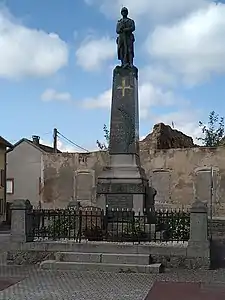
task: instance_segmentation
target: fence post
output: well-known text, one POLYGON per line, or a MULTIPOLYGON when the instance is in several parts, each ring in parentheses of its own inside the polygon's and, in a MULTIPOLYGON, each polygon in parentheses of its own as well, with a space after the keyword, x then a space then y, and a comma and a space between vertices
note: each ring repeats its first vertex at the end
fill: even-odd
POLYGON ((198 200, 193 203, 191 208, 190 219, 190 238, 188 242, 187 255, 189 263, 191 268, 204 268, 208 269, 210 266, 210 245, 208 237, 208 222, 207 209, 207 205, 202 202, 198 200))
POLYGON ((26 236, 29 229, 29 225, 27 221, 27 211, 31 209, 32 207, 29 200, 17 199, 18 200, 14 200, 11 207, 12 211, 11 231, 11 241, 14 242, 24 242, 28 241, 26 236))

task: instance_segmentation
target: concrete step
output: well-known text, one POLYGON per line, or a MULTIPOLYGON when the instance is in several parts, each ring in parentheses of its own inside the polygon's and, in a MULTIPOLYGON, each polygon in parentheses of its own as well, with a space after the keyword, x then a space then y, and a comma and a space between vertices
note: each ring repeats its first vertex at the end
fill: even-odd
POLYGON ((95 271, 104 272, 127 273, 152 273, 156 274, 164 272, 163 271, 163 269, 162 264, 141 265, 129 264, 123 264, 101 263, 79 262, 64 262, 53 260, 46 260, 41 263, 40 266, 41 269, 54 270, 60 270, 83 271, 95 271))
POLYGON ((56 256, 55 257, 56 261, 67 262, 77 262, 98 263, 103 263, 116 264, 147 265, 150 263, 150 258, 148 254, 128 254, 112 253, 114 254, 106 253, 91 253, 69 252, 59 252, 54 255, 56 256))

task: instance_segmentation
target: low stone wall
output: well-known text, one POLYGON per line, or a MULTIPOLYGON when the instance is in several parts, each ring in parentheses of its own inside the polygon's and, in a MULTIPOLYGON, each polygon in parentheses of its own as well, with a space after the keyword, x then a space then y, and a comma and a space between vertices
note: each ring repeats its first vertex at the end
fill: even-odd
POLYGON ((135 254, 148 254, 150 257, 150 263, 162 263, 167 268, 184 268, 189 269, 204 268, 208 269, 209 265, 208 258, 200 258, 188 255, 188 243, 150 243, 142 244, 120 243, 94 242, 76 243, 71 241, 59 242, 47 242, 36 242, 16 244, 11 244, 8 253, 8 258, 9 264, 21 265, 36 264, 48 259, 54 259, 54 254, 58 252, 70 252, 93 253, 112 253, 135 254))
POLYGON ((49 260, 54 259, 54 252, 50 252, 34 251, 26 251, 22 250, 20 251, 8 251, 7 260, 7 264, 10 265, 31 265, 40 264, 41 262, 45 260, 49 260))
POLYGON ((207 206, 202 202, 198 200, 194 202, 190 211, 190 236, 187 243, 146 243, 142 245, 138 244, 137 245, 126 243, 90 242, 77 243, 73 241, 58 242, 42 241, 37 241, 33 242, 33 238, 29 238, 30 227, 32 223, 28 221, 28 212, 32 209, 29 200, 16 200, 13 204, 11 232, 10 243, 8 244, 9 258, 11 257, 11 261, 18 261, 22 263, 26 261, 25 257, 27 254, 30 262, 37 261, 37 259, 32 257, 38 257, 38 261, 46 259, 43 253, 50 253, 70 251, 71 252, 102 253, 147 254, 153 262, 158 262, 163 263, 165 267, 185 267, 194 269, 197 268, 204 268, 208 269, 210 265, 210 251, 208 235, 208 227, 207 206), (32 252, 40 252, 37 254, 32 254, 32 252))

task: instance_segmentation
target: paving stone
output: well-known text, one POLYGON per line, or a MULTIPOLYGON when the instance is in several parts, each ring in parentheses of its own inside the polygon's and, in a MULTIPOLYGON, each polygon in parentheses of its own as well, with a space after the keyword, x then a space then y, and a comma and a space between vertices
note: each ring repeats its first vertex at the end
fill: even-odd
MULTIPOLYGON (((42 270, 36 267, 22 266, 0 266, 0 277, 9 278, 19 278, 26 277, 25 279, 15 284, 0 292, 0 300, 77 300, 137 300, 144 300, 151 289, 155 281, 191 282, 202 283, 202 289, 201 294, 204 300, 210 300, 209 296, 216 291, 217 295, 218 288, 225 286, 225 270, 209 271, 199 271, 193 272, 181 270, 179 271, 170 271, 167 273, 158 274, 104 273, 96 272, 52 271, 42 270), (208 288, 208 294, 206 291, 208 288)), ((224 296, 218 300, 224 299, 224 296)), ((167 297, 163 299, 169 299, 167 297)))
POLYGON ((79 300, 89 299, 98 300, 119 300, 121 299, 142 300, 148 292, 153 282, 153 278, 148 276, 143 277, 138 274, 119 274, 90 272, 65 272, 45 271, 41 271, 33 269, 19 270, 19 268, 11 268, 11 270, 6 271, 6 273, 15 274, 23 273, 24 274, 29 275, 26 279, 16 285, 12 286, 0 293, 0 299, 15 300, 29 299, 30 300, 48 300, 52 299, 61 300, 79 300))

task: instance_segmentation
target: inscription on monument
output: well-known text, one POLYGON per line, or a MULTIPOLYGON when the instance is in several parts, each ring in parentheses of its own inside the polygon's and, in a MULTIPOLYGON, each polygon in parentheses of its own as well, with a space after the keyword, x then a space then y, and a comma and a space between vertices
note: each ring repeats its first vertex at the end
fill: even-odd
POLYGON ((137 152, 136 141, 136 136, 138 136, 138 125, 136 129, 138 114, 138 103, 136 98, 137 94, 137 88, 136 79, 133 74, 132 68, 128 69, 123 69, 123 71, 117 68, 114 72, 113 93, 111 116, 110 137, 110 141, 109 150, 110 154, 135 153, 137 152))
POLYGON ((125 208, 132 209, 133 205, 133 195, 131 194, 119 194, 121 195, 113 194, 108 194, 106 198, 107 206, 108 204, 109 209, 120 209, 125 208))
POLYGON ((124 140, 124 125, 121 121, 120 123, 116 123, 114 126, 115 133, 114 137, 118 143, 119 143, 124 140))
POLYGON ((118 193, 118 194, 122 193, 123 194, 129 193, 136 194, 144 193, 145 192, 145 188, 143 184, 141 183, 135 184, 137 183, 113 183, 115 184, 107 183, 102 184, 97 186, 97 193, 102 194, 112 193, 114 194, 118 193))

